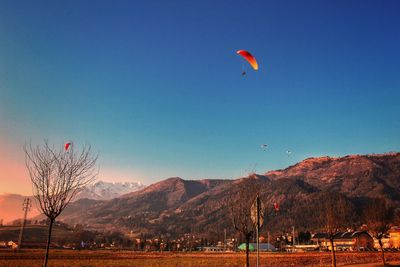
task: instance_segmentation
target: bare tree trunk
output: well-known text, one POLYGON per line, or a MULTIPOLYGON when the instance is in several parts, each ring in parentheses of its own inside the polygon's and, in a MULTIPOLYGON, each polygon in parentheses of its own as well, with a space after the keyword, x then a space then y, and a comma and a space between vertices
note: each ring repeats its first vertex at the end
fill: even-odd
POLYGON ((336 267, 336 258, 334 244, 334 239, 332 238, 330 238, 331 247, 332 263, 332 267, 336 267))
POLYGON ((45 258, 44 263, 44 267, 47 267, 48 257, 50 244, 51 238, 52 229, 54 221, 54 219, 50 219, 50 221, 48 231, 48 236, 46 250, 45 258))
POLYGON ((381 255, 383 266, 385 266, 385 260, 383 246, 382 241, 383 240, 379 239, 379 243, 381 251, 381 255))
POLYGON ((30 144, 24 146, 26 167, 27 167, 32 184, 33 193, 37 201, 42 212, 49 220, 48 238, 44 263, 44 267, 47 267, 52 230, 55 220, 63 211, 74 197, 87 185, 95 180, 97 175, 95 168, 97 156, 92 156, 90 147, 83 147, 82 152, 75 152, 72 146, 69 150, 72 145, 71 141, 58 149, 49 145, 46 140, 44 145, 34 147, 30 144))
POLYGON ((246 267, 247 267, 251 266, 249 264, 249 250, 250 236, 248 235, 246 235, 246 267))

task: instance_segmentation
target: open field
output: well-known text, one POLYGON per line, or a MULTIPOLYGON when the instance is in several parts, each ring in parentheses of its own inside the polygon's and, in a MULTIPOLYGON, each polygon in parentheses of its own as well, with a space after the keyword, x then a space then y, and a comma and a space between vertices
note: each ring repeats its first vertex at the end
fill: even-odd
MULTIPOLYGON (((52 250, 50 254, 49 266, 66 266, 70 267, 91 266, 139 266, 160 267, 191 266, 195 267, 208 266, 244 266, 245 258, 245 253, 184 253, 162 252, 153 252, 147 253, 143 252, 123 251, 80 251, 52 250)), ((294 254, 282 253, 260 253, 260 266, 330 266, 330 253, 323 252, 323 253, 314 252, 312 253, 298 253, 294 254)), ((23 250, 20 252, 15 252, 8 250, 0 250, 0 267, 23 266, 41 266, 44 254, 44 250, 23 250)), ((338 265, 341 266, 353 264, 370 263, 379 262, 381 255, 377 252, 339 252, 337 255, 338 265)), ((385 254, 388 262, 400 262, 400 252, 388 252, 385 254)), ((251 266, 255 266, 255 254, 251 254, 251 266)))

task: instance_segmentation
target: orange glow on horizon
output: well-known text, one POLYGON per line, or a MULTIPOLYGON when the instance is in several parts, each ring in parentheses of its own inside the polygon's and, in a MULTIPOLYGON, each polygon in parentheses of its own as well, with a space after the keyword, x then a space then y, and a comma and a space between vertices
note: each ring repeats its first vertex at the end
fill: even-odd
POLYGON ((22 145, 19 147, 8 142, 4 140, 0 140, 0 147, 1 151, 0 162, 0 194, 5 192, 21 194, 26 195, 31 195, 32 193, 30 181, 28 173, 25 166, 24 152, 23 151, 22 145))
MULTIPOLYGON (((6 193, 26 195, 32 195, 32 189, 29 174, 26 168, 23 149, 23 145, 15 144, 12 143, 0 138, 0 150, 1 154, 0 159, 0 194, 6 193)), ((100 168, 97 180, 101 180, 109 182, 140 182, 144 183, 144 178, 145 176, 132 169, 119 169, 104 165, 100 166, 100 162, 97 163, 100 168)))

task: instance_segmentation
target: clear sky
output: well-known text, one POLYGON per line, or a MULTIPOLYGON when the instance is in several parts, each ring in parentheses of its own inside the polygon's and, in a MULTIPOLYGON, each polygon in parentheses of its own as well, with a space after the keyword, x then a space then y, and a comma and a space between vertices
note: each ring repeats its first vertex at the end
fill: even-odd
POLYGON ((111 181, 140 181, 147 184, 172 176, 179 176, 186 179, 217 178, 236 178, 255 166, 258 173, 285 167, 310 156, 379 153, 400 150, 400 1, 279 1, 97 1, 0 1, 0 192, 30 193, 30 184, 24 165, 23 144, 27 141, 37 144, 47 139, 52 143, 62 145, 65 140, 73 140, 77 146, 89 142, 100 155, 100 179, 111 181), (259 71, 252 71, 235 52, 240 49, 249 50, 258 59, 259 71), (260 148, 260 144, 269 144, 266 152, 260 148), (289 158, 284 151, 289 149, 293 152, 289 158), (243 65, 248 74, 242 78, 243 65))

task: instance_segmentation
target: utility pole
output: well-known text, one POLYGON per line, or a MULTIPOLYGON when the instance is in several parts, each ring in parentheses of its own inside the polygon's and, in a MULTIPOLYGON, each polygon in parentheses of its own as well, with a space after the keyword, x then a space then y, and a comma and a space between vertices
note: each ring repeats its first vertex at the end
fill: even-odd
POLYGON ((256 229, 256 234, 257 254, 257 267, 259 266, 259 231, 264 222, 265 210, 265 208, 263 204, 260 199, 259 194, 257 194, 255 201, 251 207, 251 218, 253 222, 256 229))
POLYGON ((226 228, 224 228, 224 251, 226 251, 227 245, 226 230, 226 228))
POLYGON ((292 235, 293 243, 292 241, 293 245, 293 249, 294 251, 295 241, 295 228, 293 225, 292 230, 292 235))
POLYGON ((22 241, 25 225, 26 227, 26 220, 28 211, 30 211, 31 205, 31 200, 29 198, 25 198, 23 204, 23 206, 22 210, 24 211, 24 215, 23 220, 21 226, 21 228, 18 243, 18 248, 19 250, 22 246, 22 241))

